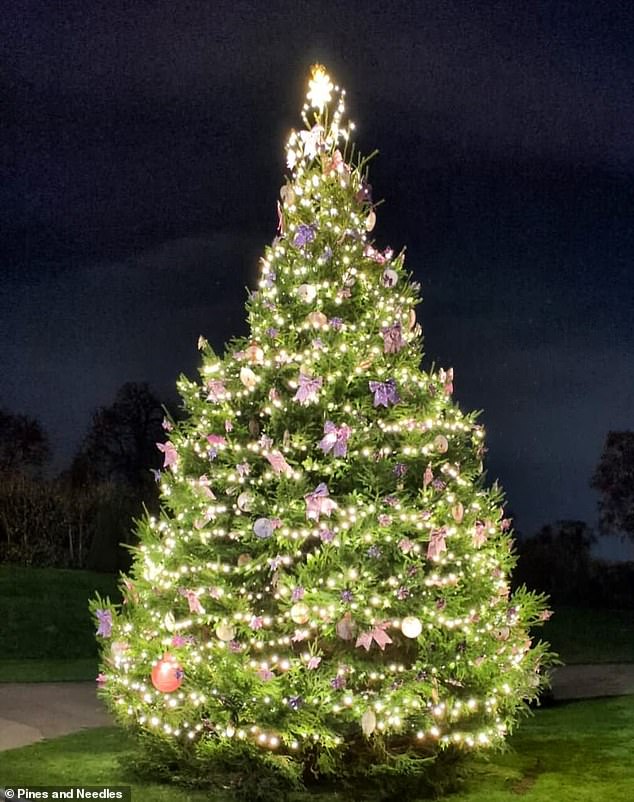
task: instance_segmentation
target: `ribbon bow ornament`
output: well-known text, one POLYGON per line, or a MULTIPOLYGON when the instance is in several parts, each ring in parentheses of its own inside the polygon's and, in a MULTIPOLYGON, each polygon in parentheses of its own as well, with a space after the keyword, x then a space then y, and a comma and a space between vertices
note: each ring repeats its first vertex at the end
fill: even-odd
POLYGON ((222 380, 211 380, 207 382, 206 388, 208 393, 206 400, 217 403, 226 399, 228 395, 226 388, 222 380))
POLYGON ((178 461, 178 453, 175 446, 169 441, 165 443, 156 443, 158 450, 162 452, 164 456, 164 462, 163 467, 171 467, 176 465, 178 461))
POLYGON ((396 404, 400 400, 394 379, 389 379, 385 382, 369 381, 369 390, 374 393, 373 407, 382 406, 387 407, 391 404, 396 404))
POLYGON ((324 425, 324 436, 318 446, 323 450, 325 455, 332 452, 335 457, 345 457, 347 453, 347 443, 352 431, 349 426, 345 424, 338 427, 332 421, 327 421, 324 425))
POLYGON ((381 650, 384 650, 386 645, 393 642, 385 630, 390 622, 384 621, 374 625, 372 629, 360 634, 357 638, 355 645, 356 647, 363 646, 369 652, 373 641, 378 645, 381 650))
POLYGON ((401 324, 397 322, 392 325, 383 328, 381 333, 384 339, 384 354, 394 354, 399 352, 404 347, 405 342, 402 336, 401 324))
POLYGON ((433 560, 437 560, 443 552, 447 551, 447 547, 445 542, 446 534, 446 530, 443 528, 432 531, 428 545, 427 554, 427 558, 433 560))
POLYGON ((293 471, 292 467, 287 462, 281 451, 275 450, 270 452, 265 455, 271 466, 276 474, 284 473, 286 476, 292 475, 293 471))
POLYGON ((95 613, 98 623, 98 627, 96 635, 106 638, 110 637, 112 633, 112 614, 110 610, 98 609, 95 613))
POLYGON ((337 506, 336 502, 329 498, 329 492, 325 483, 320 483, 315 490, 304 496, 306 503, 306 519, 318 521, 321 515, 330 516, 332 512, 337 506))
POLYGON ((318 393, 322 386, 324 380, 320 377, 310 377, 300 372, 299 379, 299 383, 297 391, 294 397, 301 405, 306 405, 317 398, 318 393))
POLYGON ((186 599, 188 603, 190 612, 204 615, 205 611, 200 601, 196 592, 192 590, 182 589, 181 593, 186 599))

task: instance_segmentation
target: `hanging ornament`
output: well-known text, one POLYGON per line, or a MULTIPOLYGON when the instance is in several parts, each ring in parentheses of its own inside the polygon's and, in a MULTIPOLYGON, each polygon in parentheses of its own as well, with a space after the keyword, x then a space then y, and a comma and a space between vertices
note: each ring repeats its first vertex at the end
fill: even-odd
POLYGON ((398 275, 396 271, 390 268, 388 268, 383 272, 381 280, 384 287, 393 288, 397 284, 398 280, 398 275))
POLYGON ((274 527, 271 520, 267 518, 258 518, 253 525, 253 530, 256 536, 261 539, 267 539, 271 537, 274 531, 274 527))
POLYGON ((226 642, 232 641, 235 637, 235 628, 231 625, 225 622, 221 622, 223 623, 218 624, 215 631, 216 635, 221 641, 226 642))
POLYGON ((309 616, 310 612, 308 606, 302 602, 298 602, 291 607, 290 611, 290 615, 293 622, 297 624, 305 624, 309 620, 309 616))
POLYGON ((252 494, 246 490, 238 496, 237 501, 237 505, 240 510, 244 512, 249 512, 252 507, 254 499, 252 494))
POLYGON ((252 389, 257 383, 257 376, 251 369, 247 367, 243 367, 240 371, 240 379, 243 385, 248 389, 252 389))
POLYGON ((319 311, 314 311, 307 316, 306 321, 314 328, 321 328, 327 325, 328 321, 327 317, 323 312, 319 311))
POLYGON ((292 206, 295 202, 296 198, 294 190, 290 184, 286 184, 280 188, 280 197, 282 201, 285 206, 292 206))
POLYGON ((129 648, 129 643, 125 641, 113 641, 111 645, 111 653, 112 657, 117 658, 123 655, 129 648))
POLYGON ((162 659, 157 662, 153 667, 151 673, 151 680, 154 687, 159 691, 163 693, 170 693, 178 689, 182 685, 184 671, 174 657, 168 653, 165 653, 162 659))
POLYGON ((413 308, 409 310, 408 317, 408 326, 409 330, 415 329, 414 328, 416 324, 416 313, 414 309, 413 308))
POLYGON ((461 523, 463 519, 464 515, 464 507, 461 502, 457 502, 452 508, 451 512, 454 519, 457 523, 461 523))
POLYGON ((375 712, 369 707, 364 713, 361 718, 361 726, 364 736, 369 737, 375 730, 377 725, 377 721, 375 712))
POLYGON ((433 480, 434 476, 432 471, 431 464, 429 464, 426 469, 424 473, 423 480, 423 485, 425 489, 430 485, 433 480))
POLYGON ((248 426, 249 432, 252 437, 258 437, 260 430, 260 426, 258 420, 255 418, 250 418, 248 426))
POLYGON ((251 555, 247 553, 243 553, 238 556, 237 563, 238 567, 242 567, 250 563, 252 559, 251 555))
POLYGON ((422 633, 422 623, 417 617, 409 616, 401 620, 401 632, 408 638, 415 639, 422 633))
POLYGON ((205 337, 201 336, 199 336, 197 344, 198 350, 202 350, 207 347, 208 343, 208 342, 205 337))
POLYGON ((353 620, 350 612, 346 612, 340 621, 336 624, 336 631, 339 638, 346 641, 352 640, 354 637, 356 626, 353 620))
POLYGON ((176 622, 173 613, 169 612, 164 616, 163 622, 164 628, 169 632, 173 632, 176 627, 176 622))
POLYGON ((256 343, 251 343, 245 350, 244 354, 247 360, 251 364, 258 365, 262 365, 264 362, 264 352, 262 348, 256 343))
POLYGON ((370 232, 374 229, 376 222, 376 213, 372 209, 368 215, 366 219, 365 224, 366 231, 370 232))
POLYGON ((446 453, 448 449, 449 445, 447 438, 443 435, 438 435, 434 440, 434 445, 436 449, 439 453, 446 453))
POLYGON ((299 298, 302 302, 306 303, 310 303, 316 298, 317 292, 316 288, 310 284, 303 284, 298 287, 297 292, 299 298))

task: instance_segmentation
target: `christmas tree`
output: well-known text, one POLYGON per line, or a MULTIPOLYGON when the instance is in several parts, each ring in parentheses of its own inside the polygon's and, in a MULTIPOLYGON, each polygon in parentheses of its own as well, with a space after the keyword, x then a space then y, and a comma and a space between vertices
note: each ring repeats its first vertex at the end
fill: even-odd
POLYGON ((370 239, 377 215, 365 159, 355 155, 350 136, 354 126, 344 119, 344 91, 333 84, 323 67, 314 67, 302 115, 304 129, 291 133, 286 151, 289 176, 280 192, 278 234, 262 256, 260 284, 247 301, 249 336, 232 342, 222 358, 201 338, 200 381, 180 377, 179 388, 188 416, 178 424, 165 420, 164 467, 160 480, 163 514, 140 521, 132 575, 122 579, 124 602, 119 608, 99 598, 92 603, 102 647, 101 690, 121 724, 135 731, 169 771, 214 775, 218 766, 239 775, 241 765, 265 767, 291 781, 304 775, 415 774, 443 750, 481 750, 499 745, 545 681, 540 671, 550 658, 546 643, 531 644, 530 630, 548 617, 543 598, 520 589, 511 594, 508 575, 516 561, 500 488, 484 485, 484 431, 475 414, 464 414, 454 402, 452 369, 421 370, 422 338, 415 311, 421 289, 404 268, 404 254, 381 249, 370 239))

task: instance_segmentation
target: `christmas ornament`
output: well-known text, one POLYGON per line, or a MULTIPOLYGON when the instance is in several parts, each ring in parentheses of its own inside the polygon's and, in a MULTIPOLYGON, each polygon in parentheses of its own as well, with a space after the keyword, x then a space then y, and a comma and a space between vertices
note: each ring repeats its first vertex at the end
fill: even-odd
POLYGON ((305 303, 310 303, 316 298, 317 292, 316 288, 312 285, 308 284, 301 284, 297 289, 297 294, 300 300, 305 303))
POLYGON ((165 443, 156 443, 157 449, 164 454, 164 460, 163 467, 173 467, 177 465, 178 459, 178 453, 175 446, 169 441, 165 443))
POLYGON ((208 394, 206 400, 216 403, 222 402, 224 400, 229 396, 223 381, 219 380, 211 380, 206 383, 206 387, 208 394))
POLYGON ((355 645, 357 647, 361 646, 368 651, 371 647, 373 640, 383 652, 386 645, 391 644, 393 641, 385 631, 390 622, 384 621, 375 625, 372 629, 360 634, 357 639, 355 645))
POLYGON ((329 518, 334 509, 338 506, 333 500, 329 498, 329 492, 325 483, 320 483, 312 492, 304 496, 306 503, 306 519, 318 521, 322 514, 329 518))
POLYGON ((298 602, 291 607, 290 611, 290 615, 293 622, 297 624, 302 624, 306 623, 309 619, 309 614, 310 612, 308 606, 302 602, 298 602))
POLYGON ((326 455, 332 451, 334 457, 345 457, 347 453, 347 443, 351 433, 350 427, 345 424, 338 427, 332 421, 327 421, 324 425, 324 436, 318 445, 326 455))
POLYGON ((257 365, 262 365, 264 362, 264 352, 262 348, 256 343, 251 343, 245 350, 245 356, 247 360, 250 364, 257 365))
POLYGON ((479 548, 485 543, 487 539, 486 526, 482 521, 477 521, 474 528, 474 532, 472 536, 472 540, 474 547, 479 548))
POLYGON ((258 420, 255 418, 250 418, 248 425, 249 432, 252 437, 258 437, 260 430, 260 426, 258 420))
POLYGON ((398 353, 405 344, 402 335, 401 328, 401 324, 398 322, 390 326, 383 328, 381 332, 384 339, 384 354, 391 354, 398 353))
POLYGON ((280 188, 280 196, 283 203, 287 206, 292 206, 295 202, 296 198, 294 190, 290 184, 286 184, 280 188))
POLYGON ((162 659, 157 662, 153 667, 151 673, 151 680, 154 687, 159 691, 163 693, 170 693, 175 691, 182 685, 184 672, 179 664, 173 656, 166 652, 162 659))
POLYGON ((244 553, 239 555, 237 562, 238 567, 242 567, 250 563, 253 558, 248 553, 244 553))
POLYGON ((463 519, 464 515, 464 507, 461 502, 457 502, 452 508, 452 515, 454 519, 457 523, 461 523, 463 519))
POLYGON ((254 500, 253 496, 250 492, 246 491, 238 495, 237 501, 237 505, 239 509, 243 512, 248 512, 251 510, 254 500))
POLYGON ((438 435, 434 440, 434 445, 436 449, 440 453, 446 453, 448 449, 449 445, 448 441, 446 437, 442 435, 438 435))
POLYGON ((432 532, 428 545, 427 554, 427 558, 433 560, 438 560, 443 552, 447 551, 446 542, 445 544, 446 530, 442 528, 432 532))
POLYGON ((168 632, 173 632, 176 627, 176 621, 173 613, 169 612, 165 614, 163 620, 163 624, 165 628, 168 632))
POLYGON ((424 473, 423 480, 423 485, 426 489, 432 482, 434 478, 433 472, 430 463, 426 469, 424 473))
POLYGON ((363 734, 368 738, 375 730, 377 725, 377 721, 375 712, 369 707, 363 714, 361 718, 361 726, 363 734))
POLYGON ((294 397, 301 405, 306 405, 312 401, 317 399, 319 391, 322 386, 324 380, 320 377, 312 377, 300 372, 297 392, 294 397))
POLYGON ((326 316, 323 312, 319 311, 314 311, 308 315, 306 319, 309 324, 314 328, 321 328, 327 325, 328 321, 326 316))
POLYGON ((307 224, 300 224, 297 228, 293 241, 293 244, 297 247, 302 248, 304 247, 315 239, 315 227, 307 224))
POLYGON ((376 213, 372 209, 368 215, 366 219, 365 224, 366 231, 370 232, 374 229, 376 222, 376 213))
POLYGON ((110 637, 112 633, 112 613, 110 610, 98 609, 94 612, 99 624, 95 635, 106 638, 110 637))
POLYGON ((356 629, 356 625, 353 620, 350 612, 346 612, 340 621, 336 624, 336 631, 339 638, 345 641, 352 640, 356 629))
POLYGON ((410 309, 408 315, 408 326, 409 330, 415 329, 414 328, 416 324, 416 313, 414 309, 410 309))
MULTIPOLYGON (((315 125, 309 130, 303 130, 299 132, 299 137, 302 142, 304 156, 309 159, 314 159, 323 146, 323 136, 324 130, 321 125, 315 125)), ((313 100, 313 105, 318 108, 322 108, 325 103, 330 99, 329 91, 325 88, 329 85, 332 89, 332 84, 327 76, 323 81, 314 84, 308 94, 308 98, 313 100)))
POLYGON ((268 539, 273 535, 274 528, 270 519, 266 518, 258 518, 253 525, 254 532, 259 539, 268 539))
POLYGON ((396 271, 390 268, 388 268, 383 272, 381 281, 384 287, 389 288, 393 288, 397 284, 398 280, 398 275, 396 271))
POLYGON ((293 470, 280 451, 275 450, 266 454, 266 458, 269 462, 275 473, 279 474, 283 473, 287 475, 292 475, 293 470))
POLYGON ((235 628, 231 625, 224 622, 217 625, 215 632, 216 635, 221 641, 226 642, 232 641, 235 637, 235 628))
POLYGON ((409 616, 402 619, 401 624, 401 631, 406 638, 415 639, 422 633, 422 622, 417 617, 409 616))
POLYGON ((256 386, 257 382, 257 376, 251 369, 247 367, 243 367, 240 371, 240 380, 247 389, 251 389, 256 386))
POLYGON ((198 597, 198 595, 194 590, 181 589, 181 593, 187 600, 189 608, 189 612, 192 612, 198 614, 205 614, 205 610, 202 605, 198 597))
POLYGON ((391 404, 396 404, 400 399, 396 387, 395 381, 391 378, 384 382, 370 381, 369 386, 370 391, 374 393, 373 407, 382 406, 387 407, 391 404))

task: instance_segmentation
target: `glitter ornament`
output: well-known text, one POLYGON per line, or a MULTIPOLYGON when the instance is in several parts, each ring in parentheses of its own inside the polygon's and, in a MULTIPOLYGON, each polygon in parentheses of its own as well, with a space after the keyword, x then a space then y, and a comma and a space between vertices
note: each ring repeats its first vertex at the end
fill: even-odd
POLYGON ((464 515, 464 507, 462 503, 458 501, 452 508, 452 515, 454 519, 457 523, 461 523, 463 519, 464 515))
POLYGON ((240 380, 247 389, 251 389, 255 387, 257 383, 257 376, 251 369, 247 367, 243 367, 240 371, 240 380))
POLYGON ((321 328, 327 325, 328 321, 327 317, 323 312, 319 311, 314 311, 307 316, 306 321, 314 328, 321 328))
POLYGON ((401 622, 401 632, 408 638, 415 639, 422 633, 422 624, 419 618, 411 616, 404 618, 401 622))
POLYGON ((244 512, 248 512, 251 510, 253 503, 253 495, 248 491, 240 494, 237 499, 237 505, 240 510, 244 512))
POLYGON ((370 232, 374 229, 376 222, 376 213, 372 209, 366 218, 365 225, 366 231, 370 232))
POLYGON ((174 657, 168 653, 165 653, 162 659, 153 666, 151 674, 151 680, 154 687, 159 691, 163 693, 169 693, 173 692, 179 688, 183 681, 183 671, 181 667, 174 657))
POLYGON ((220 623, 216 628, 215 632, 217 637, 222 641, 227 642, 232 641, 235 637, 235 629, 232 625, 225 623, 220 623))
POLYGON ((291 607, 290 611, 290 615, 293 622, 297 624, 302 624, 306 623, 309 619, 309 609, 307 605, 302 602, 298 602, 291 607))
POLYGON ((298 287, 297 292, 299 298, 302 302, 307 303, 311 303, 316 297, 317 293, 316 289, 313 285, 307 284, 303 284, 298 287))
POLYGON ((366 737, 369 737, 375 730, 377 725, 377 721, 375 712, 369 707, 364 713, 361 718, 361 727, 363 732, 366 737))
POLYGON ((446 437, 442 435, 438 435, 434 440, 434 445, 436 449, 440 453, 446 453, 448 449, 449 445, 448 441, 446 437))

